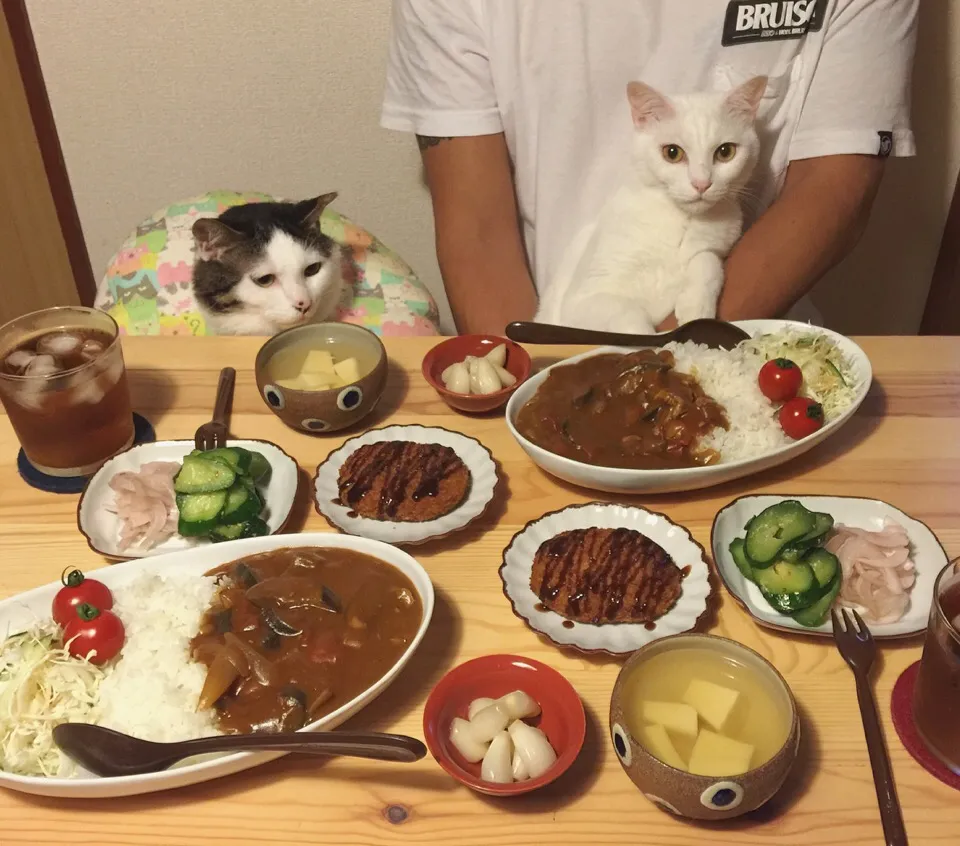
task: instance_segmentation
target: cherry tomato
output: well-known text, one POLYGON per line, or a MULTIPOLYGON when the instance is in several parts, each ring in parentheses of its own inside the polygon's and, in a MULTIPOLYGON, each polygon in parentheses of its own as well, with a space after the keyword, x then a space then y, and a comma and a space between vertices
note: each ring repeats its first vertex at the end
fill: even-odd
POLYGON ((822 405, 804 397, 797 397, 785 403, 779 411, 779 421, 782 428, 788 437, 797 440, 804 438, 820 429, 824 421, 824 417, 822 405))
POLYGON ((784 402, 797 396, 802 383, 802 371, 793 361, 783 358, 777 358, 766 362, 761 368, 758 375, 758 381, 760 389, 764 396, 773 402, 784 402))
POLYGON ((101 610, 110 610, 113 606, 113 597, 106 585, 93 579, 87 579, 79 569, 64 570, 61 580, 64 587, 55 595, 52 606, 52 617, 61 627, 65 626, 76 617, 76 607, 83 603, 87 603, 101 610))
POLYGON ((87 603, 82 603, 75 608, 75 616, 64 627, 63 638, 68 650, 72 655, 89 660, 93 664, 100 665, 110 660, 120 652, 125 639, 125 631, 121 620, 112 612, 108 610, 103 611, 87 603))

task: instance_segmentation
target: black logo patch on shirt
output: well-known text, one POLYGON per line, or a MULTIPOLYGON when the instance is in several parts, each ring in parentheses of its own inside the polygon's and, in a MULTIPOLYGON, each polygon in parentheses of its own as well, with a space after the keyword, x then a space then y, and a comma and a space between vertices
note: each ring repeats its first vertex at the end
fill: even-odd
POLYGON ((822 28, 827 2, 823 0, 781 0, 777 2, 756 2, 752 0, 731 0, 727 6, 722 35, 722 47, 771 40, 799 39, 808 32, 818 31, 822 28))
POLYGON ((882 158, 890 157, 893 147, 893 133, 889 131, 878 131, 879 140, 880 138, 878 153, 877 155, 882 158))

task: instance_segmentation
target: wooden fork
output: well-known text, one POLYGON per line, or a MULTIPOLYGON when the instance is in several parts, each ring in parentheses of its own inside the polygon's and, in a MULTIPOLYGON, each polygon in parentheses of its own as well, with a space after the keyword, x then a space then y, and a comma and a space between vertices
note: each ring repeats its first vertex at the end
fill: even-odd
POLYGON ((198 450, 205 450, 227 447, 228 430, 226 422, 227 413, 232 403, 236 372, 231 366, 221 369, 212 420, 200 426, 195 432, 195 445, 198 450))
POLYGON ((833 608, 831 612, 834 638, 840 653, 853 672, 880 812, 882 825, 887 846, 907 846, 908 842, 886 745, 878 715, 875 698, 869 682, 869 673, 876 655, 876 644, 867 626, 856 611, 851 611, 853 620, 844 608, 840 614, 833 608))

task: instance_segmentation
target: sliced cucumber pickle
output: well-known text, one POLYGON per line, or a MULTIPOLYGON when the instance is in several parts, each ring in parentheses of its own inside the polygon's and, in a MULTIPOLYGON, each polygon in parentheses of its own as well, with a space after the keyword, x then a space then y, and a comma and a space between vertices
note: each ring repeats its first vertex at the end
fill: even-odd
POLYGON ((740 572, 750 581, 756 581, 752 563, 747 557, 744 547, 744 539, 737 536, 730 544, 729 549, 735 563, 740 572))
POLYGON ((838 575, 825 594, 813 604, 808 607, 796 612, 792 616, 795 621, 806 627, 818 627, 825 622, 841 588, 842 580, 838 575))
POLYGON ((815 527, 815 515, 796 500, 785 500, 763 509, 749 524, 745 541, 745 549, 748 556, 757 566, 762 567, 774 561, 784 546, 804 536, 815 527))
POLYGON ((828 589, 835 580, 839 580, 840 566, 838 558, 832 553, 819 547, 808 552, 803 560, 812 570, 816 580, 821 589, 828 589))

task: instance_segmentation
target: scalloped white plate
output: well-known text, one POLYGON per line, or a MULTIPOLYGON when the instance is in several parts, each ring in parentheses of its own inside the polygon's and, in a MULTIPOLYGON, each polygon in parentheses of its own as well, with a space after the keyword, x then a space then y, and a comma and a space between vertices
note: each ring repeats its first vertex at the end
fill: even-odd
MULTIPOLYGON (((405 651, 380 679, 336 710, 299 730, 303 732, 334 729, 358 712, 383 692, 400 673, 418 647, 431 620, 435 598, 432 582, 422 566, 405 551, 364 539, 325 533, 307 533, 254 538, 207 545, 162 556, 125 561, 96 571, 96 578, 112 588, 129 582, 144 573, 170 573, 191 574, 201 577, 212 568, 248 555, 286 547, 345 548, 370 555, 403 572, 412 582, 422 601, 423 616, 416 634, 405 651)), ((144 794, 202 782, 248 769, 287 754, 282 752, 240 752, 199 758, 164 771, 139 775, 104 778, 86 773, 76 778, 50 778, 17 775, 0 770, 0 787, 31 794, 78 799, 104 798, 144 794)), ((49 617, 52 598, 62 586, 57 582, 0 601, 0 636, 26 628, 37 620, 49 617)), ((149 708, 149 701, 144 701, 141 706, 149 708)))
MULTIPOLYGON (((190 549, 210 544, 209 540, 175 535, 151 549, 142 549, 135 546, 121 552, 118 545, 120 527, 119 518, 105 507, 113 503, 114 494, 109 485, 110 479, 118 472, 138 470, 142 464, 155 461, 180 461, 195 448, 193 440, 172 440, 134 446, 110 459, 89 481, 79 501, 77 517, 78 527, 94 551, 109 558, 121 560, 151 556, 190 549)), ((267 441, 235 439, 228 441, 228 446, 237 446, 262 453, 271 465, 271 473, 266 485, 257 487, 265 502, 264 518, 272 534, 281 531, 288 520, 298 490, 299 474, 297 463, 279 447, 267 441)))
POLYGON ((747 495, 734 500, 718 512, 711 531, 712 552, 721 580, 729 593, 760 625, 770 629, 810 635, 832 637, 832 624, 828 622, 816 628, 804 627, 788 616, 779 614, 763 598, 757 586, 746 579, 736 566, 729 551, 729 544, 734 538, 745 534, 743 527, 747 521, 768 506, 785 499, 795 499, 811 510, 829 513, 837 523, 868 530, 881 530, 885 519, 894 520, 905 528, 911 545, 911 554, 915 565, 916 581, 910 592, 910 603, 904 616, 898 622, 883 624, 868 624, 873 635, 879 639, 911 636, 927 628, 936 577, 948 561, 945 551, 929 527, 886 502, 864 498, 827 496, 747 495))
POLYGON ((475 439, 441 427, 426 427, 418 425, 397 425, 369 431, 349 440, 318 466, 315 478, 315 505, 318 511, 333 526, 345 532, 393 544, 416 544, 439 538, 463 528, 483 514, 493 498, 499 481, 496 464, 489 450, 475 439), (350 508, 339 503, 338 477, 341 468, 351 454, 362 446, 385 441, 408 441, 427 444, 434 443, 450 447, 469 469, 471 477, 470 489, 465 500, 452 511, 434 520, 419 522, 381 521, 356 515, 350 508))
POLYGON ((685 528, 674 523, 662 514, 639 507, 600 503, 573 506, 548 514, 530 523, 515 536, 505 550, 500 572, 504 593, 512 604, 514 612, 532 628, 560 646, 570 647, 586 652, 603 652, 615 655, 630 653, 657 639, 691 630, 706 610, 707 598, 711 591, 704 551, 685 528), (563 531, 590 527, 634 529, 659 544, 680 568, 691 567, 683 581, 681 595, 674 606, 648 629, 645 624, 588 624, 570 621, 555 612, 536 610, 540 600, 530 586, 534 557, 541 544, 563 531))

